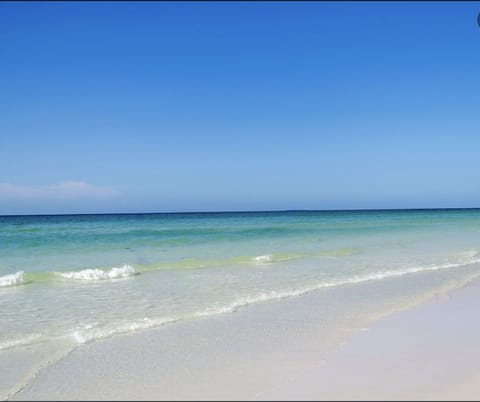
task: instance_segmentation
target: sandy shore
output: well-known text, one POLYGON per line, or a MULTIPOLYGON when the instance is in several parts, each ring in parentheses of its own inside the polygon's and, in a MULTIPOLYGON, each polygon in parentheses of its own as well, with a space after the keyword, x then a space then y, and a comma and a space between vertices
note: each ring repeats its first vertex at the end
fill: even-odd
POLYGON ((412 308, 391 314, 377 321, 367 330, 352 317, 347 317, 349 325, 339 326, 331 338, 318 331, 318 320, 326 313, 317 294, 255 306, 231 314, 209 319, 180 323, 128 336, 121 336, 84 345, 56 364, 41 371, 34 380, 12 398, 17 400, 80 399, 258 399, 471 399, 480 399, 480 327, 477 318, 480 307, 480 281, 438 297, 412 308))
POLYGON ((480 339, 480 326, 477 319, 480 306, 480 283, 477 282, 406 311, 396 313, 375 323, 369 330, 353 336, 348 342, 337 350, 328 354, 325 362, 321 367, 304 370, 287 384, 283 384, 276 389, 262 394, 263 399, 352 399, 449 400, 478 400, 480 396, 480 351, 477 344, 480 339))

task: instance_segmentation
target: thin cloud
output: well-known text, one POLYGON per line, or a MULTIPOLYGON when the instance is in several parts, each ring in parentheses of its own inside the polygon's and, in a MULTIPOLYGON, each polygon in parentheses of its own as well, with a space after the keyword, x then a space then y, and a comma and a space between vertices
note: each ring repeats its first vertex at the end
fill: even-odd
POLYGON ((87 199, 102 199, 114 197, 119 194, 118 190, 111 187, 94 186, 82 181, 66 181, 57 184, 28 186, 15 185, 7 183, 0 183, 0 200, 64 200, 87 199))

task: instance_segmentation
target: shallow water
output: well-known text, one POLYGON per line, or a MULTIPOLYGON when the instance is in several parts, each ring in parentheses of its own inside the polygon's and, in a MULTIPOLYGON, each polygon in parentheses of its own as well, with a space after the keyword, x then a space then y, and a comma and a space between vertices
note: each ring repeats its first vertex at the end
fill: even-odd
MULTIPOLYGON (((394 309, 421 299, 423 295, 459 284, 480 274, 480 210, 407 210, 403 211, 351 211, 98 215, 0 217, 0 370, 17 354, 28 367, 17 376, 25 377, 31 368, 46 362, 37 358, 40 350, 52 349, 68 352, 71 348, 97 339, 177 322, 230 313, 247 306, 332 289, 344 289, 341 302, 331 291, 325 299, 329 309, 328 326, 334 326, 335 319, 345 320, 345 292, 358 292, 358 288, 377 282, 375 300, 369 300, 368 292, 362 296, 369 308, 361 309, 358 297, 352 297, 352 309, 359 318, 364 310, 365 320, 386 307, 394 309)), ((15 381, 10 379, 8 384, 0 384, 7 392, 15 381)))

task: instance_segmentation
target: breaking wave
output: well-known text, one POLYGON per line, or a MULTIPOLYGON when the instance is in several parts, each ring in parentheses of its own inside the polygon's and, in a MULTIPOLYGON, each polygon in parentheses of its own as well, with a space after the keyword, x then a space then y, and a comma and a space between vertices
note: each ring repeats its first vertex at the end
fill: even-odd
POLYGON ((14 274, 10 274, 2 276, 0 276, 0 287, 6 287, 18 285, 23 283, 24 281, 24 273, 23 271, 19 271, 14 274))
MULTIPOLYGON (((234 265, 256 265, 277 263, 306 258, 310 254, 283 254, 269 254, 254 256, 241 256, 215 260, 207 260, 191 258, 187 258, 176 261, 162 262, 149 265, 139 266, 135 268, 127 263, 120 267, 104 268, 91 268, 75 271, 60 271, 28 272, 20 271, 14 274, 0 276, 0 287, 4 287, 18 285, 23 283, 53 281, 57 279, 77 281, 99 281, 116 279, 129 277, 143 273, 165 270, 182 270, 212 268, 219 268, 234 265)), ((314 256, 346 256, 352 253, 349 248, 336 250, 324 251, 311 255, 314 256)))
POLYGON ((116 335, 130 333, 138 330, 150 328, 178 321, 178 319, 169 318, 157 319, 151 319, 146 317, 141 320, 128 323, 128 322, 102 327, 97 327, 93 324, 84 325, 83 328, 72 331, 71 338, 78 344, 87 343, 96 340, 106 338, 116 335))
POLYGON ((110 269, 106 270, 98 269, 86 269, 81 271, 59 272, 54 273, 59 277, 70 280, 91 281, 109 280, 113 279, 124 278, 132 276, 136 274, 135 270, 132 266, 128 265, 124 265, 121 267, 114 267, 110 269))
POLYGON ((267 263, 272 262, 272 255, 261 255, 253 258, 252 260, 257 263, 267 263))

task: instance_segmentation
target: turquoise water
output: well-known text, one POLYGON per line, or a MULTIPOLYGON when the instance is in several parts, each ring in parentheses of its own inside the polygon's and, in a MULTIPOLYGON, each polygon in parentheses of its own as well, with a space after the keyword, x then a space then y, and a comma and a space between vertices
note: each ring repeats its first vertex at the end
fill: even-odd
MULTIPOLYGON (((98 339, 181 321, 233 313, 240 308, 334 288, 349 292, 373 282, 389 284, 388 290, 371 302, 380 310, 386 306, 416 302, 426 293, 458 285, 480 275, 480 209, 463 210, 347 211, 165 214, 140 214, 0 217, 0 366, 14 356, 21 356, 27 363, 23 375, 34 365, 40 349, 67 350, 98 339), (391 284, 397 285, 398 293, 393 300, 391 284)), ((334 311, 337 301, 332 296, 328 307, 334 311)))

